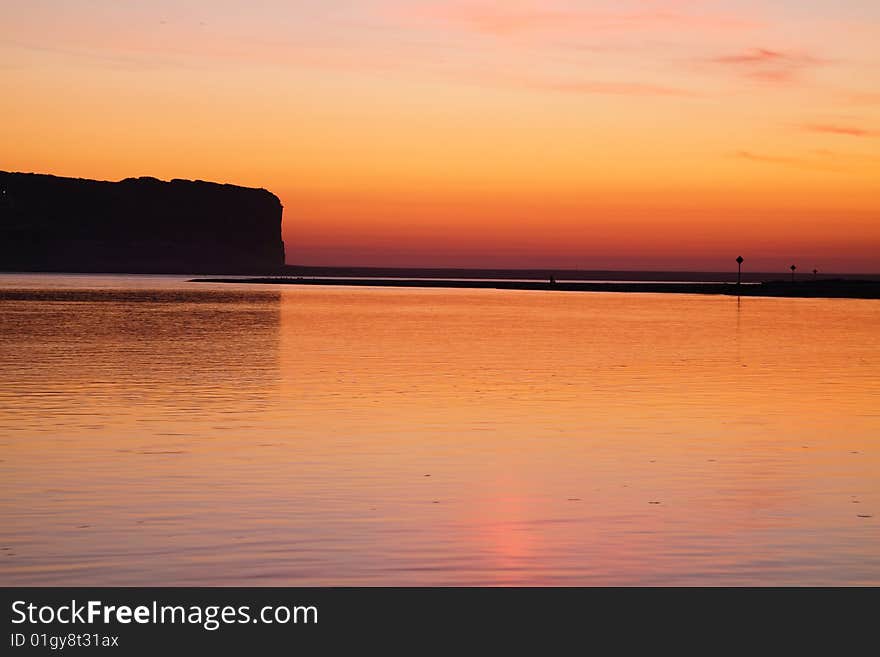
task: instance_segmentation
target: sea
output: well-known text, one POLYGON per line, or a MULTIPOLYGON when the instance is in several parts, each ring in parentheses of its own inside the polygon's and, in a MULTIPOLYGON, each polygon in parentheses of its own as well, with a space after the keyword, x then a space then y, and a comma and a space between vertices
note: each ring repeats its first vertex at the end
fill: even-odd
POLYGON ((192 283, 186 276, 0 274, 0 585, 199 585, 380 586, 525 585, 880 585, 880 301, 630 293, 192 283))

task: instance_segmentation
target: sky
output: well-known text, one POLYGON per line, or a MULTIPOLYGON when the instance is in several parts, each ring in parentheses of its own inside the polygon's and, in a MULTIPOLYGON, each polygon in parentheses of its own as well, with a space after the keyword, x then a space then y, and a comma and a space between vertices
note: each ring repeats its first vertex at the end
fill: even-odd
POLYGON ((113 180, 134 176, 201 179, 267 188, 282 198, 288 263, 318 265, 518 267, 609 269, 727 270, 743 255, 746 269, 784 272, 793 263, 804 271, 877 272, 880 266, 880 3, 875 0, 595 0, 451 0, 444 2, 409 0, 0 0, 0 169, 113 180))

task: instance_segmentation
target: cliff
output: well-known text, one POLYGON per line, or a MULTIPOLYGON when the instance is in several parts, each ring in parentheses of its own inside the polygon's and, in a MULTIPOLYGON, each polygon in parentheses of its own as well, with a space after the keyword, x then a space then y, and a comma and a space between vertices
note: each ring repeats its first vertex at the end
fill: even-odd
POLYGON ((276 272, 284 263, 284 246, 281 237, 282 206, 277 196, 265 190, 199 181, 174 180, 166 182, 151 178, 129 178, 116 183, 33 174, 0 172, 0 270, 19 271, 118 272, 143 273, 276 272))

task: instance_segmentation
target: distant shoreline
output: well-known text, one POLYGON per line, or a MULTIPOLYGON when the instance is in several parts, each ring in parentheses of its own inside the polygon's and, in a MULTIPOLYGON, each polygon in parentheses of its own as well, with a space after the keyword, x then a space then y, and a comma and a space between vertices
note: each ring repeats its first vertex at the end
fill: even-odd
MULTIPOLYGON (((232 276, 327 278, 376 279, 437 279, 450 280, 473 279, 546 281, 553 275, 558 281, 575 282, 681 282, 699 282, 734 283, 738 280, 736 267, 725 271, 701 270, 621 270, 546 268, 466 268, 322 266, 287 265, 279 270, 267 270, 260 272, 192 272, 192 276, 199 275, 214 278, 232 276)), ((797 273, 797 281, 830 280, 869 280, 880 281, 880 272, 848 272, 821 271, 814 275, 808 269, 797 273)), ((790 281, 788 266, 781 270, 772 271, 748 270, 741 273, 742 283, 751 282, 757 283, 775 280, 790 281)))
POLYGON ((526 290, 636 293, 664 293, 765 297, 880 299, 880 281, 839 279, 788 281, 781 280, 739 285, 735 283, 627 282, 590 282, 560 281, 553 283, 546 281, 472 280, 430 279, 356 278, 259 277, 249 278, 194 278, 190 282, 253 284, 279 284, 286 285, 423 288, 526 290))

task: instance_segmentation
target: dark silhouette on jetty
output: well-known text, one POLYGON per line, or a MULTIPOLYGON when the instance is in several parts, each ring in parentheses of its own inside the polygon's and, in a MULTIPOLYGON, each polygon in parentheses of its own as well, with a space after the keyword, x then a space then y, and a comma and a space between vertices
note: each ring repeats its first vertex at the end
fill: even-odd
POLYGON ((557 280, 550 282, 549 277, 543 280, 478 280, 391 278, 331 278, 297 277, 261 277, 257 278, 214 278, 192 279, 196 282, 328 286, 478 289, 574 291, 593 292, 662 293, 720 295, 766 297, 808 297, 880 299, 880 280, 846 279, 827 278, 793 283, 785 280, 771 280, 752 284, 679 282, 589 282, 557 280))
POLYGON ((268 191, 224 184, 176 179, 168 182, 146 177, 109 182, 34 174, 0 172, 0 271, 68 272, 254 274, 281 273, 284 262, 284 247, 281 236, 282 205, 278 197, 268 191))

